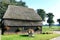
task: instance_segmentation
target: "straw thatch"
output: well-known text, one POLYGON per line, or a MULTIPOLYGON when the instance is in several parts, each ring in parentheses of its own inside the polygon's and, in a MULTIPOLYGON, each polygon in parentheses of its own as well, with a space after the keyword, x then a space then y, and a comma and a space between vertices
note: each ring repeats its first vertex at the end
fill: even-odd
POLYGON ((10 19, 16 19, 29 20, 41 20, 41 17, 36 13, 35 12, 33 9, 28 8, 20 6, 9 5, 7 10, 3 18, 10 19))
POLYGON ((21 21, 9 20, 4 20, 4 24, 8 26, 42 26, 42 23, 40 22, 31 22, 25 21, 21 21))
POLYGON ((42 20, 40 16, 36 13, 35 12, 33 9, 28 8, 20 6, 9 5, 7 10, 4 16, 3 17, 4 21, 3 19, 4 25, 11 26, 42 26, 42 24, 41 20, 42 20))

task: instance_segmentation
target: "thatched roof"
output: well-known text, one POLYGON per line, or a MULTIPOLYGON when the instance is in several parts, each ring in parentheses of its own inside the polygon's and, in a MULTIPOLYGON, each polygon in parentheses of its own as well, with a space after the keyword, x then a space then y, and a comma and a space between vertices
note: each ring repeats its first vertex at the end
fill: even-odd
POLYGON ((42 22, 34 22, 22 21, 10 20, 4 20, 4 25, 11 26, 42 26, 42 22))
POLYGON ((11 26, 41 26, 42 24, 41 20, 43 20, 41 18, 33 9, 20 6, 9 5, 7 10, 4 16, 3 17, 4 20, 3 21, 4 25, 11 26))
POLYGON ((9 5, 7 10, 4 16, 3 15, 3 19, 14 19, 27 20, 43 20, 41 18, 33 9, 20 6, 9 5))

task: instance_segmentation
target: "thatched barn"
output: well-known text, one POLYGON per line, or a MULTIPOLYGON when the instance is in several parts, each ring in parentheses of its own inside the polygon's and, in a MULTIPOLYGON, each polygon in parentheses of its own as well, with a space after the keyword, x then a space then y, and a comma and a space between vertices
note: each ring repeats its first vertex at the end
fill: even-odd
MULTIPOLYGON (((21 32, 22 31, 22 32, 26 32, 26 30, 30 29, 30 28, 36 31, 38 27, 40 30, 39 30, 41 34, 41 31, 42 31, 42 20, 41 17, 33 9, 30 8, 22 7, 22 6, 9 5, 7 10, 6 10, 6 13, 4 14, 2 24, 5 25, 2 27, 2 30, 4 30, 4 28, 6 28, 7 27, 9 30, 6 31, 5 32, 15 32, 17 28, 19 28, 21 32), (40 27, 40 28, 39 27, 40 27)), ((4 32, 4 31, 3 32, 4 32)))

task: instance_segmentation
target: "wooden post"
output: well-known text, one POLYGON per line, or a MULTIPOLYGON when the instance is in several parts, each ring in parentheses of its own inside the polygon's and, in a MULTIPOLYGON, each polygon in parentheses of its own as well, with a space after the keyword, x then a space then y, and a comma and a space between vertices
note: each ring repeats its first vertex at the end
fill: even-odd
POLYGON ((1 34, 4 35, 5 29, 3 27, 2 30, 1 34))
POLYGON ((5 31, 4 26, 4 24, 2 24, 1 26, 2 30, 1 28, 2 32, 0 33, 3 35, 5 31))
POLYGON ((42 34, 42 26, 40 26, 40 34, 42 34))

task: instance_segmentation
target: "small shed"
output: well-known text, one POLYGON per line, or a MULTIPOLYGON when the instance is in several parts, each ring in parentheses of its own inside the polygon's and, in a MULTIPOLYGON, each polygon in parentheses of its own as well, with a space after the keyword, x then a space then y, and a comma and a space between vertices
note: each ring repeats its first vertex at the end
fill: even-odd
MULTIPOLYGON (((4 26, 2 27, 2 31, 5 27, 10 27, 10 28, 8 32, 14 32, 18 27, 21 31, 26 32, 26 30, 28 30, 30 28, 34 30, 37 29, 38 27, 40 27, 40 30, 39 31, 40 31, 40 34, 42 32, 42 20, 41 17, 33 9, 30 8, 22 7, 22 6, 9 5, 7 10, 6 10, 6 13, 4 14, 2 23, 4 26)), ((7 32, 7 31, 6 32, 7 32)))

